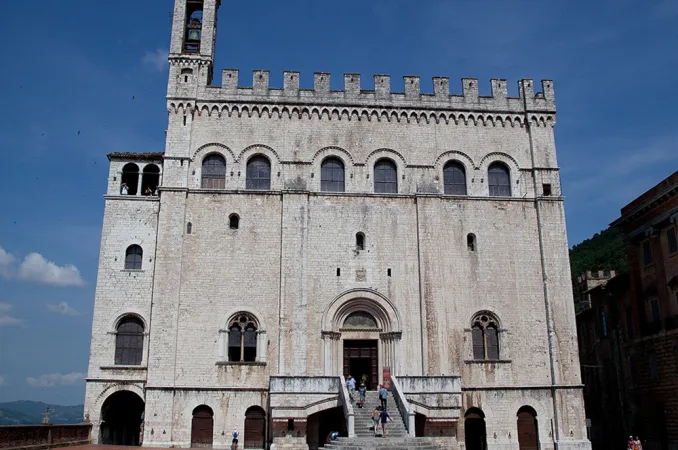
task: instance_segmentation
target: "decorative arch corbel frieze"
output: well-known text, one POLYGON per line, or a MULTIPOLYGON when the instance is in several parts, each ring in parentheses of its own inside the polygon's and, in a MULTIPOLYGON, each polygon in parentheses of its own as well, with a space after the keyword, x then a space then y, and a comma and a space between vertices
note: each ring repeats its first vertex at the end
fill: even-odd
POLYGON ((523 127, 528 120, 536 127, 554 126, 556 118, 552 115, 535 115, 505 114, 471 111, 427 110, 408 108, 397 108, 332 105, 288 105, 239 102, 221 102, 215 101, 195 102, 179 100, 173 100, 168 103, 168 112, 176 113, 180 110, 187 113, 195 111, 200 115, 206 114, 210 116, 246 117, 305 120, 347 120, 406 123, 427 124, 442 124, 460 126, 499 127, 523 127))

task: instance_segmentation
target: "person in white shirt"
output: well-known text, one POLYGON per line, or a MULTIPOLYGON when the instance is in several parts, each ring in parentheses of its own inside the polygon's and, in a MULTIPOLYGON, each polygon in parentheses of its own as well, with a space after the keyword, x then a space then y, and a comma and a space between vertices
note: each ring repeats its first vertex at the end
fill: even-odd
POLYGON ((353 379, 351 375, 348 375, 346 382, 346 385, 349 392, 349 397, 351 402, 352 402, 354 398, 355 388, 356 384, 355 379, 353 379))

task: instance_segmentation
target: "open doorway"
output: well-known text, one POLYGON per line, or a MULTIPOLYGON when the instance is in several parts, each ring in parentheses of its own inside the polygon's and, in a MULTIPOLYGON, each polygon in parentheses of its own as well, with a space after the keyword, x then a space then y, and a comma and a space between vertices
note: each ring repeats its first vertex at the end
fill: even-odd
POLYGON ((136 446, 140 445, 140 436, 142 420, 142 416, 144 412, 144 401, 136 394, 130 391, 123 390, 114 393, 106 399, 102 406, 101 415, 100 444, 113 445, 136 446))
MULTIPOLYGON (((328 435, 332 432, 338 432, 340 436, 347 436, 346 421, 342 407, 340 406, 310 415, 307 420, 307 444, 310 450, 316 450, 325 446, 328 435)), ((291 431, 293 436, 299 436, 298 432, 291 431)))
POLYGON ((487 448, 485 416, 481 409, 475 408, 469 408, 466 413, 464 422, 465 434, 465 442, 467 450, 486 450, 487 448))
POLYGON ((364 381, 368 390, 376 390, 378 387, 378 340, 343 340, 343 370, 345 376, 351 375, 359 383, 364 381))

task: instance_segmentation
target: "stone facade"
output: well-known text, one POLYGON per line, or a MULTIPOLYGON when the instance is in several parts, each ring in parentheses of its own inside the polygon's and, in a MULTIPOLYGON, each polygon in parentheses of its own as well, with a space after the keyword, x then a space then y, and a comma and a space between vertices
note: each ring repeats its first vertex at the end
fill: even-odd
POLYGON ((624 235, 629 272, 606 281, 588 291, 591 301, 590 308, 578 314, 581 362, 586 386, 585 395, 588 416, 591 420, 591 440, 598 449, 618 448, 629 434, 637 435, 645 442, 644 449, 678 449, 678 241, 678 172, 676 172, 622 208, 620 217, 611 225, 619 227, 624 235))
POLYGON ((593 272, 588 270, 580 275, 578 275, 573 285, 575 308, 577 314, 583 310, 591 308, 591 300, 589 292, 591 290, 598 286, 605 285, 606 282, 616 276, 616 271, 614 270, 593 272))
POLYGON ((127 425, 104 418, 128 393, 144 400, 143 445, 188 447, 208 422, 211 446, 228 448, 233 428, 248 442, 259 423, 255 416, 264 411, 264 443, 286 448, 313 448, 331 417, 350 415, 338 382, 357 361, 346 355, 353 345, 374 345, 373 370, 379 383, 401 376, 404 392, 398 393, 419 426, 447 448, 476 448, 482 438, 492 450, 519 447, 517 413, 525 406, 536 415, 535 428, 542 449, 587 448, 563 203, 554 141, 555 105, 553 82, 545 81, 536 95, 532 80, 521 80, 519 98, 507 98, 505 80, 492 80, 492 97, 479 97, 477 79, 464 79, 462 95, 450 95, 448 78, 434 78, 434 94, 421 94, 419 77, 405 77, 405 93, 391 93, 388 75, 375 75, 375 90, 362 90, 358 74, 345 74, 343 91, 331 91, 328 73, 315 73, 315 89, 300 89, 298 72, 285 72, 283 89, 270 88, 267 71, 255 71, 252 87, 240 87, 236 70, 223 70, 221 87, 212 85, 214 41, 219 0, 176 0, 169 63, 167 143, 164 154, 112 154, 100 256, 85 409, 92 419, 94 440, 114 439, 127 425), (135 178, 130 162, 136 164, 141 184, 148 165, 158 166, 158 188, 146 195, 122 195, 121 182, 135 178), (477 330, 481 320, 490 320, 498 341, 498 357, 477 356, 477 330), (323 163, 332 157, 343 166, 343 190, 323 191, 323 163), (463 168, 465 195, 445 195, 446 165, 452 161, 463 168), (396 173, 393 193, 375 193, 375 165, 385 160, 396 173), (251 189, 253 157, 268 164, 269 182, 265 189, 251 189), (464 428, 470 410, 484 416, 486 431, 470 438, 464 428), (253 335, 243 334, 247 347, 233 348, 233 326, 251 321, 253 335), (127 337, 144 351, 132 364, 125 364, 123 353, 127 337), (509 174, 508 184, 496 191, 489 173, 491 166, 509 174), (351 314, 364 314, 374 325, 354 328, 348 325, 351 314), (205 158, 216 156, 221 176, 213 179, 205 158), (201 405, 209 407, 211 419, 198 418, 201 405), (124 334, 122 322, 143 331, 124 334), (139 262, 130 246, 140 246, 143 252, 139 262), (199 41, 191 34, 199 25, 199 41))

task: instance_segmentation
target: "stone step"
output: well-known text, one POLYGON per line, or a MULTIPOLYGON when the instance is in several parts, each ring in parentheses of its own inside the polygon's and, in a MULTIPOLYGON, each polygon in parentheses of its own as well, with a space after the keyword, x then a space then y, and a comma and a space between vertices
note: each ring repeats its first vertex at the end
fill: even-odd
POLYGON ((343 437, 329 444, 326 444, 324 448, 328 449, 343 450, 374 450, 378 449, 389 450, 405 450, 409 449, 428 450, 440 450, 440 447, 432 443, 429 438, 395 437, 388 436, 384 438, 380 437, 374 438, 349 438, 343 437))
POLYGON ((363 408, 358 407, 359 394, 355 395, 353 403, 355 430, 356 437, 352 438, 343 437, 330 444, 326 444, 324 448, 339 450, 406 450, 410 449, 425 450, 439 450, 439 447, 426 438, 415 438, 408 435, 406 427, 391 393, 390 392, 387 400, 388 410, 392 420, 387 425, 387 436, 374 435, 374 431, 369 429, 372 425, 372 413, 376 407, 381 405, 377 391, 367 391, 363 408))

